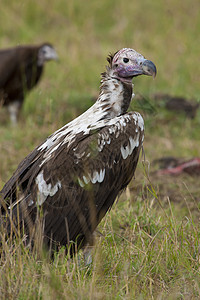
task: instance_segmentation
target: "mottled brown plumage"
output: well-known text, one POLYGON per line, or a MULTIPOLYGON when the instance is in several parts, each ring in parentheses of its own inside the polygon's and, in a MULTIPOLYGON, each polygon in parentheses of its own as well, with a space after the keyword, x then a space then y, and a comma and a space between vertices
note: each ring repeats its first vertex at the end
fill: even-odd
POLYGON ((10 115, 12 123, 16 123, 18 115, 23 103, 25 97, 27 92, 31 90, 39 81, 42 75, 43 71, 44 63, 49 60, 57 59, 57 55, 55 51, 50 43, 45 43, 41 45, 31 46, 20 46, 8 49, 0 50, 0 103, 8 108, 10 115))
POLYGON ((111 60, 110 65, 102 77, 100 92, 97 102, 83 114, 54 133, 23 160, 11 178, 5 185, 1 193, 2 199, 2 219, 6 219, 5 226, 9 237, 10 231, 10 220, 6 217, 5 209, 12 218, 14 226, 24 230, 26 237, 26 243, 34 244, 39 216, 42 209, 43 238, 46 246, 56 248, 60 245, 71 245, 70 252, 72 253, 87 243, 91 243, 93 233, 99 223, 106 213, 112 206, 116 198, 132 179, 137 165, 138 159, 144 136, 144 126, 142 117, 139 113, 131 112, 126 112, 132 98, 132 78, 140 74, 155 75, 156 69, 152 62, 145 60, 143 56, 131 49, 121 49, 115 57, 115 63, 111 60), (127 59, 131 60, 128 64, 127 59))

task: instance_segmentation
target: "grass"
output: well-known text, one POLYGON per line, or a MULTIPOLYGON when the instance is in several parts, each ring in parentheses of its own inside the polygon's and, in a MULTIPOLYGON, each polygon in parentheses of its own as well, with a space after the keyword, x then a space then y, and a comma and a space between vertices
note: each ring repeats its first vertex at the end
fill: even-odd
MULTIPOLYGON (((9 255, 9 248, 6 254, 6 261, 2 264, 0 276, 1 282, 1 294, 3 299, 107 299, 148 299, 152 298, 159 299, 187 299, 187 295, 199 298, 199 224, 195 220, 190 209, 186 211, 182 209, 177 212, 173 203, 168 199, 162 205, 151 186, 147 191, 142 190, 137 194, 129 190, 106 217, 100 226, 102 237, 97 239, 93 255, 93 263, 91 267, 87 267, 76 257, 72 260, 68 261, 61 250, 52 263, 44 257, 37 261, 34 255, 30 255, 22 245, 16 245, 14 249, 14 255, 9 255), (135 194, 136 199, 131 198, 135 194)), ((186 207, 189 202, 189 197, 184 200, 186 207)))
MULTIPOLYGON (((132 102, 131 109, 139 110, 144 117, 146 130, 144 146, 146 159, 144 168, 141 156, 135 178, 99 226, 102 236, 97 237, 93 255, 93 264, 89 267, 84 266, 81 253, 70 262, 61 250, 52 262, 44 252, 39 258, 36 253, 30 254, 18 240, 13 248, 4 243, 5 259, 1 258, 0 277, 0 291, 1 299, 196 299, 200 298, 199 239, 199 200, 200 196, 199 178, 182 175, 178 177, 158 177, 155 173, 156 167, 153 163, 153 159, 170 155, 188 158, 199 155, 200 143, 199 139, 200 113, 192 120, 167 111, 158 103, 151 101, 142 106, 139 102, 132 102)), ((156 80, 145 77, 139 77, 134 80, 135 92, 147 96, 159 92, 192 98, 200 102, 200 67, 199 62, 200 42, 199 38, 200 22, 199 0, 193 0, 192 6, 187 0, 150 1, 146 0, 136 1, 74 1, 55 0, 50 2, 44 1, 1 0, 0 34, 0 47, 4 48, 18 44, 30 43, 53 42, 60 58, 60 62, 47 64, 42 82, 27 96, 18 128, 12 128, 9 124, 5 110, 0 109, 0 187, 8 180, 20 161, 35 147, 51 133, 87 109, 93 102, 98 93, 100 74, 104 69, 106 55, 123 47, 133 47, 157 64, 158 72, 156 80)))

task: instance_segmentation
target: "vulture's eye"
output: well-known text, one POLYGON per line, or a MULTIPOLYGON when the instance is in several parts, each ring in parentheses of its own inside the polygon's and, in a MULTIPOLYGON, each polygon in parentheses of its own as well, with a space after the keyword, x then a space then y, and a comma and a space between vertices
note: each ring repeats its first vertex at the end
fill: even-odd
POLYGON ((130 62, 129 61, 129 59, 127 58, 123 58, 123 62, 126 63, 130 62))

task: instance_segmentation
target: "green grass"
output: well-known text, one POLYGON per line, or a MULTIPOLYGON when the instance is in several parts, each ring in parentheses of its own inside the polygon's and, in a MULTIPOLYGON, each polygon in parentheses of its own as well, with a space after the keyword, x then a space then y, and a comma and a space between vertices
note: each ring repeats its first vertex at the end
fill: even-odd
MULTIPOLYGON (((154 159, 170 155, 188 158, 199 155, 200 143, 199 137, 200 113, 192 120, 165 110, 159 102, 151 101, 145 105, 138 102, 131 103, 131 109, 139 110, 144 116, 146 129, 144 145, 145 153, 145 173, 141 156, 135 178, 98 227, 103 235, 96 238, 96 244, 93 250, 93 262, 90 268, 84 266, 81 252, 72 260, 68 260, 61 249, 52 263, 44 252, 39 258, 36 253, 30 254, 19 241, 12 248, 7 244, 2 245, 6 255, 0 262, 0 299, 196 299, 200 298, 199 239, 199 204, 200 196, 199 178, 185 175, 177 177, 159 177, 155 174, 156 166, 152 163, 154 159)), ((100 73, 105 69, 107 54, 123 47, 131 47, 142 53, 156 64, 159 71, 155 80, 144 76, 135 79, 135 92, 147 96, 159 92, 192 98, 200 102, 200 66, 199 62, 200 44, 200 6, 198 0, 193 0, 192 4, 186 0, 152 1, 147 0, 135 1, 113 0, 87 1, 41 0, 37 2, 32 0, 1 0, 0 34, 0 47, 4 48, 18 44, 50 42, 55 46, 60 58, 59 63, 47 63, 42 82, 27 96, 18 127, 13 129, 7 120, 6 111, 1 107, 0 114, 0 188, 8 180, 19 163, 29 152, 54 131, 87 109, 93 102, 98 93, 100 82, 100 73)))

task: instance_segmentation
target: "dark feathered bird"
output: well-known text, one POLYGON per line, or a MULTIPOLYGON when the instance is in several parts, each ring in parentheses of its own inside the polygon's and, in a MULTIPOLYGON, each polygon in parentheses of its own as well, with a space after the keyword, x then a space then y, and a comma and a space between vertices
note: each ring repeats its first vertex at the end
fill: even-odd
MULTIPOLYGON (((127 112, 133 94, 132 87, 132 78, 141 74, 156 76, 156 68, 154 64, 132 49, 126 48, 119 51, 114 55, 108 58, 109 63, 106 72, 102 74, 102 78, 99 96, 95 104, 84 113, 51 135, 21 162, 14 174, 1 191, 3 216, 5 213, 5 202, 7 207, 7 233, 10 229, 10 218, 13 222, 12 227, 18 232, 19 227, 26 235, 27 242, 34 239, 35 226, 39 219, 42 215, 42 223, 44 242, 49 248, 51 244, 60 245, 69 245, 71 241, 76 242, 77 250, 92 240, 92 234, 101 220, 112 206, 117 196, 128 184, 134 175, 143 141, 144 135, 144 122, 140 114, 136 112, 127 112)), ((71 254, 75 251, 76 247, 74 243, 71 246, 71 254)))
POLYGON ((7 107, 10 115, 11 121, 14 124, 16 124, 19 112, 22 106, 24 99, 26 95, 27 91, 31 90, 39 81, 41 77, 43 70, 45 62, 50 60, 57 59, 57 55, 52 45, 48 43, 43 44, 38 46, 20 46, 13 48, 2 50, 0 50, 0 101, 2 105, 7 107))

